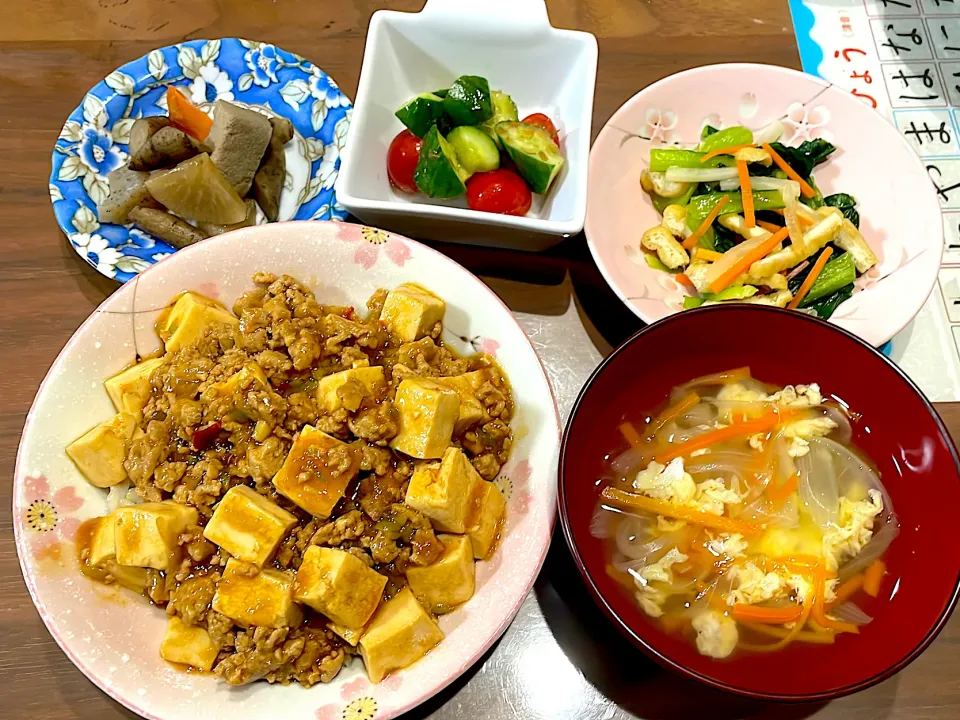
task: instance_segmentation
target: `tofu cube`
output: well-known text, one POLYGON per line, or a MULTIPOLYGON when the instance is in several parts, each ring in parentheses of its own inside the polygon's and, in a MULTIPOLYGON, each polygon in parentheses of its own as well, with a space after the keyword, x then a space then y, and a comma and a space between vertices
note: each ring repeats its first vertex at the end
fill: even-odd
POLYGON ((197 341, 211 325, 222 324, 239 325, 239 320, 224 308, 213 301, 195 293, 187 292, 182 294, 166 316, 162 317, 158 325, 159 334, 164 341, 166 352, 174 352, 197 341))
POLYGON ((500 537, 506 513, 506 499, 493 482, 482 481, 478 488, 477 512, 468 529, 467 534, 472 543, 474 557, 479 560, 487 560, 492 554, 500 537))
POLYGON ((387 582, 387 577, 370 568, 360 559, 351 553, 335 549, 316 546, 310 546, 304 554, 302 563, 297 572, 293 598, 298 602, 305 604, 324 615, 337 625, 353 630, 361 628, 366 624, 377 608, 387 582))
POLYGON ((436 561, 427 566, 409 566, 406 573, 409 587, 420 603, 431 612, 438 614, 449 612, 472 597, 475 590, 475 566, 473 549, 470 538, 461 535, 439 534, 438 538, 444 546, 444 550, 436 561))
POLYGON ((317 390, 317 400, 320 407, 332 412, 344 407, 352 412, 358 409, 362 400, 366 397, 375 397, 385 386, 385 379, 383 367, 379 366, 353 368, 335 373, 322 378, 319 382, 317 390))
POLYGON ((136 364, 107 379, 104 383, 106 389, 116 409, 120 412, 128 413, 139 418, 141 412, 151 393, 150 377, 154 370, 164 363, 162 358, 152 358, 136 364))
POLYGON ((394 598, 379 607, 359 642, 360 652, 371 682, 378 683, 392 671, 406 668, 423 657, 444 639, 444 633, 418 602, 409 588, 405 588, 394 598))
POLYGON ((225 550, 235 558, 261 567, 271 559, 280 543, 288 531, 298 523, 296 516, 246 486, 239 485, 229 489, 215 509, 213 515, 204 530, 204 537, 225 550))
POLYGON ((438 322, 442 321, 445 311, 445 302, 440 298, 416 283, 405 283, 388 293, 380 318, 394 336, 402 342, 413 342, 428 334, 438 322))
POLYGON ((207 671, 211 670, 218 654, 218 649, 207 631, 203 627, 185 625, 179 617, 175 616, 170 618, 166 633, 160 647, 161 657, 168 662, 176 663, 207 671))
POLYGON ((225 380, 212 387, 218 394, 227 396, 242 392, 254 386, 264 388, 268 386, 268 380, 262 368, 255 362, 249 362, 238 371, 225 380))
POLYGON ((425 514, 438 530, 455 533, 466 533, 469 523, 476 514, 476 509, 479 501, 478 484, 485 482, 459 448, 448 446, 440 463, 421 464, 417 466, 409 483, 405 499, 405 504, 425 514))
POLYGON ((330 622, 326 627, 344 640, 350 645, 356 647, 359 641, 366 629, 366 625, 357 629, 352 629, 330 622))
POLYGON ((399 384, 394 402, 400 413, 400 430, 390 443, 393 449, 415 458, 424 459, 440 458, 451 442, 454 426, 459 415, 459 398, 456 392, 432 380, 420 378, 407 378, 399 384))
POLYGON ((386 385, 382 367, 376 365, 372 367, 365 367, 353 368, 328 375, 320 380, 317 390, 317 403, 323 408, 331 412, 344 408, 352 412, 356 411, 365 397, 375 397, 386 385))
POLYGON ((297 626, 302 620, 302 611, 293 598, 294 577, 291 573, 270 569, 259 569, 253 565, 231 558, 226 565, 212 602, 212 609, 229 618, 242 627, 259 626, 274 628, 297 626))
POLYGON ((279 492, 303 509, 320 518, 328 517, 337 503, 342 498, 347 486, 358 472, 361 458, 358 449, 306 424, 296 439, 281 468, 271 481, 279 492))
POLYGON ((118 584, 137 592, 143 592, 148 586, 147 572, 144 568, 120 565, 116 559, 115 536, 115 515, 111 514, 106 516, 95 518, 83 524, 78 532, 77 543, 89 549, 86 561, 95 571, 87 573, 96 579, 109 581, 109 577, 118 584))
POLYGON ((132 414, 121 412, 112 418, 98 425, 66 447, 66 452, 87 480, 93 485, 103 488, 119 484, 127 479, 127 473, 123 465, 128 443, 132 438, 137 428, 137 420, 132 414))
POLYGON ((489 420, 488 414, 483 404, 477 396, 477 391, 494 375, 490 369, 482 369, 460 375, 436 379, 437 382, 457 392, 459 399, 459 410, 458 417, 454 430, 454 435, 458 436, 474 425, 489 420))
POLYGON ((170 501, 147 503, 118 508, 115 512, 115 540, 117 563, 124 565, 168 571, 176 569, 182 554, 177 538, 188 526, 197 524, 199 517, 196 508, 170 501))

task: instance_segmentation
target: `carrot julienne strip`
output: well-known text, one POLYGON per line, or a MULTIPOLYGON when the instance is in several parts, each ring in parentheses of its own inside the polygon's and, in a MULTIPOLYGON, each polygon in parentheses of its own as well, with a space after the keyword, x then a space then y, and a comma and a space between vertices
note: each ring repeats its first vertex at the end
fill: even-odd
POLYGON ((770 146, 770 144, 765 143, 761 147, 770 154, 775 164, 791 179, 799 183, 801 190, 801 194, 805 197, 810 198, 816 196, 816 191, 770 146))
POLYGON ((833 248, 828 246, 820 255, 799 289, 796 295, 787 306, 788 309, 796 309, 809 292, 815 281, 822 271, 827 262, 833 253, 833 248))
POLYGON ((724 195, 710 211, 699 226, 681 243, 683 248, 689 250, 695 247, 700 238, 712 225, 722 210, 730 200, 730 195, 724 195))
POLYGON ((644 443, 642 438, 631 422, 624 422, 619 427, 620 432, 633 448, 638 448, 642 447, 644 443))
POLYGON ((705 153, 700 159, 700 163, 705 162, 719 155, 732 155, 743 149, 756 147, 756 144, 742 144, 718 148, 705 153))
POLYGON ((881 583, 886 571, 885 563, 881 560, 876 560, 869 566, 864 573, 863 580, 863 589, 865 593, 871 597, 878 597, 881 583))
POLYGON ((719 260, 723 257, 723 253, 700 247, 694 248, 694 254, 697 259, 701 259, 709 262, 713 262, 719 260))
POLYGON ((861 573, 848 579, 837 588, 835 599, 827 605, 827 609, 834 607, 843 603, 862 589, 864 582, 864 575, 861 573))
POLYGON ((744 211, 745 225, 748 228, 754 228, 756 224, 753 195, 751 183, 748 168, 745 161, 739 160, 736 165, 740 182, 742 203, 744 211))
POLYGON ((761 220, 757 220, 756 223, 757 226, 769 232, 774 233, 779 232, 783 226, 777 225, 773 223, 761 220))
POLYGON ((675 445, 656 456, 656 461, 664 464, 678 457, 688 455, 694 451, 707 448, 719 442, 737 437, 754 434, 771 430, 780 423, 780 414, 773 412, 756 419, 737 423, 709 431, 681 443, 675 445))
POLYGON ((749 269, 752 264, 766 256, 781 242, 789 236, 789 228, 782 228, 756 247, 746 254, 730 268, 713 281, 709 287, 709 291, 715 294, 726 288, 738 277, 749 269))
POLYGON ((762 532, 762 526, 737 520, 724 516, 718 516, 688 507, 655 499, 636 493, 621 490, 607 486, 602 493, 602 498, 615 505, 682 520, 723 532, 756 536, 762 532))
POLYGON ((762 607, 746 604, 736 603, 732 609, 732 617, 739 621, 746 621, 767 624, 780 625, 798 620, 804 611, 801 605, 781 608, 762 607))

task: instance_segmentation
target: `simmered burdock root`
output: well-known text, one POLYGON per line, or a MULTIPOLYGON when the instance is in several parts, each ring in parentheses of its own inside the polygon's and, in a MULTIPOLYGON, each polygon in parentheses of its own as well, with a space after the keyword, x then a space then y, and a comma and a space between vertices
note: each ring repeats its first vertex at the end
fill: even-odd
POLYGON ((325 305, 293 278, 262 272, 255 275, 255 286, 229 308, 190 289, 175 297, 155 321, 163 352, 118 371, 103 382, 117 414, 72 443, 67 451, 92 484, 113 487, 123 506, 83 525, 78 535, 78 563, 85 578, 138 591, 167 613, 166 632, 156 637, 157 651, 170 664, 211 672, 231 686, 258 681, 311 685, 332 680, 351 659, 361 655, 373 682, 416 662, 444 639, 435 618, 470 600, 475 588, 475 561, 493 554, 506 511, 503 496, 484 476, 492 477, 511 452, 511 388, 489 356, 459 357, 443 344, 441 300, 424 288, 405 286, 395 297, 390 323, 380 316, 389 293, 379 289, 368 302, 366 316, 355 308, 325 305), (135 493, 145 502, 129 503, 135 493))

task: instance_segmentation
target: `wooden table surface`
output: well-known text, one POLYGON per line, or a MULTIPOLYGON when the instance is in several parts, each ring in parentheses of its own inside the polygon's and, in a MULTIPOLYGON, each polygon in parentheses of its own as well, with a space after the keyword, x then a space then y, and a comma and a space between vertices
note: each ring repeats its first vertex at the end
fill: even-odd
MULTIPOLYGON (((45 630, 23 584, 14 546, 10 510, 14 460, 24 418, 44 374, 65 342, 92 310, 118 286, 78 259, 55 223, 47 192, 51 149, 63 122, 88 88, 118 66, 157 47, 190 39, 235 36, 262 39, 306 56, 333 76, 349 96, 355 94, 369 16, 379 8, 419 11, 423 0, 96 0, 7 0, 0 11, 0 394, 0 606, 0 718, 43 720, 134 717, 99 691, 67 659, 45 630)), ((718 718, 884 718, 936 720, 960 717, 960 621, 955 617, 926 653, 898 676, 874 688, 831 704, 785 707, 756 704, 720 695, 663 672, 623 642, 598 614, 582 588, 561 536, 556 536, 538 585, 502 642, 460 681, 412 715, 442 718, 681 718, 708 715, 718 718), (532 638, 541 638, 545 649, 536 674, 517 674, 510 658, 532 638)), ((593 134, 626 99, 651 82, 687 67, 717 62, 752 61, 799 67, 787 0, 547 0, 553 25, 593 32, 601 45, 593 134)), ((528 331, 548 337, 571 337, 554 331, 565 323, 575 326, 576 346, 559 354, 580 356, 580 368, 561 363, 549 369, 555 385, 563 386, 565 409, 594 362, 640 325, 604 286, 580 235, 541 257, 450 246, 442 248, 484 278, 523 319, 528 331)), ((960 406, 939 406, 955 438, 960 432, 960 406)))

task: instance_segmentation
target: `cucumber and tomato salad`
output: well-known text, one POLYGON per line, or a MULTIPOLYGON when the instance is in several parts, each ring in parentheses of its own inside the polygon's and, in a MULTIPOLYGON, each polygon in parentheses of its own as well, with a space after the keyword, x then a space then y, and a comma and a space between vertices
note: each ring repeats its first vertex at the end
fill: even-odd
POLYGON ((508 94, 490 88, 486 78, 466 75, 457 79, 449 88, 417 95, 397 110, 396 115, 407 128, 394 138, 387 153, 388 176, 394 188, 407 193, 422 192, 432 198, 455 198, 466 194, 469 208, 481 211, 524 216, 531 208, 532 193, 547 194, 564 164, 556 127, 549 117, 541 113, 530 115, 520 122, 517 106, 508 94))

